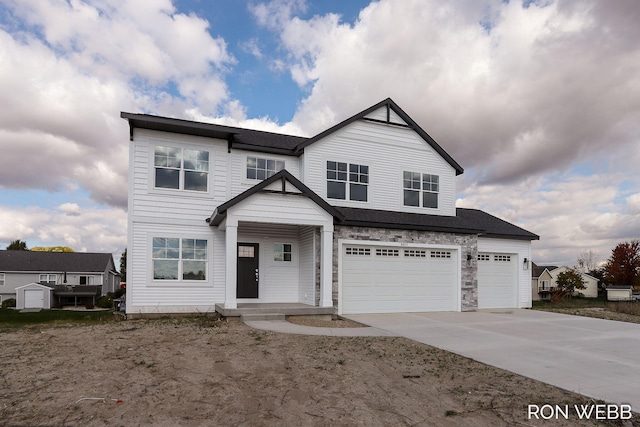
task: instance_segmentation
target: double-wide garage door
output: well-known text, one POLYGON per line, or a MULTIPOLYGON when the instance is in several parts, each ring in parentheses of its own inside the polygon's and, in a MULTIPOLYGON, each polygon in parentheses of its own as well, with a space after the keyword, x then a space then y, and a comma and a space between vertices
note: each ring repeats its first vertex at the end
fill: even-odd
POLYGON ((342 314, 368 313, 448 311, 458 311, 458 250, 355 245, 342 245, 342 285, 341 294, 342 314))

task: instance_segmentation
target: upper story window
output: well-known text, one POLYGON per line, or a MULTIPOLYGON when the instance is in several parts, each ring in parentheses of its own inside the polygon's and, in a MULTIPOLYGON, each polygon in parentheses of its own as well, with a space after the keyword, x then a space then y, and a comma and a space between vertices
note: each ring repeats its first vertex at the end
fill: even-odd
POLYGON ((5 273, 0 273, 0 286, 3 286, 5 283, 5 273))
POLYGON ((404 206, 413 206, 429 208, 438 208, 439 179, 439 175, 426 174, 404 171, 403 176, 404 206))
POLYGON ((55 274, 40 274, 39 277, 39 282, 44 283, 52 284, 56 284, 57 282, 57 275, 55 274))
POLYGON ((154 280, 206 280, 207 260, 207 240, 157 237, 153 239, 153 250, 152 254, 153 268, 153 276, 154 280))
POLYGON ((369 177, 369 167, 365 165, 350 164, 339 162, 327 161, 327 198, 347 200, 360 201, 367 202, 367 198, 369 177))
POLYGON ((254 157, 247 157, 247 164, 246 175, 247 179, 254 179, 263 180, 270 177, 281 170, 285 168, 285 161, 254 157))
POLYGON ((155 178, 155 187, 160 188, 179 189, 204 192, 208 191, 209 151, 204 151, 171 147, 156 146, 154 156, 155 178))
POLYGON ((82 285, 94 285, 94 276, 80 276, 79 279, 79 284, 82 285))

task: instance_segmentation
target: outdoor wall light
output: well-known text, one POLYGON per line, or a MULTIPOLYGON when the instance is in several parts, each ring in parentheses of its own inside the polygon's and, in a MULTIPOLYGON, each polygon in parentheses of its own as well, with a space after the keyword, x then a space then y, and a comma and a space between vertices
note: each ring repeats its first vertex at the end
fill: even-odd
POLYGON ((523 266, 523 270, 528 270, 529 266, 529 262, 528 258, 525 257, 524 259, 523 266))
POLYGON ((471 266, 472 264, 472 260, 473 258, 471 254, 469 254, 471 253, 467 254, 467 266, 471 266))

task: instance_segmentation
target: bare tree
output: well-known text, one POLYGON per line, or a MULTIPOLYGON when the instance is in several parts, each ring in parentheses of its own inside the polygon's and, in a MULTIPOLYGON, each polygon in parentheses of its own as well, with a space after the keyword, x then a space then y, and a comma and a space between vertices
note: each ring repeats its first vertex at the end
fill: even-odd
POLYGON ((597 270, 599 262, 600 261, 599 256, 596 252, 591 249, 582 250, 577 261, 578 261, 577 267, 583 272, 591 272, 597 270))

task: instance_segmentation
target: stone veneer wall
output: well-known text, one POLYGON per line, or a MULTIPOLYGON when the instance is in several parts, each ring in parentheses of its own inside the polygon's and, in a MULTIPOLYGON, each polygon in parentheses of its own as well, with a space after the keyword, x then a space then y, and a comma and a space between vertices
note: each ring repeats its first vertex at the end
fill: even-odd
MULTIPOLYGON (((461 279, 462 283, 461 292, 461 311, 472 311, 478 308, 477 263, 477 246, 478 240, 476 235, 407 230, 344 226, 335 226, 333 238, 333 284, 332 295, 334 307, 338 307, 338 262, 339 258, 338 239, 355 240, 367 240, 381 243, 390 242, 459 245, 461 249, 461 279), (472 255, 471 266, 467 261, 467 253, 472 255)), ((318 267, 318 272, 316 286, 316 300, 319 301, 319 249, 316 253, 316 263, 318 267)))

